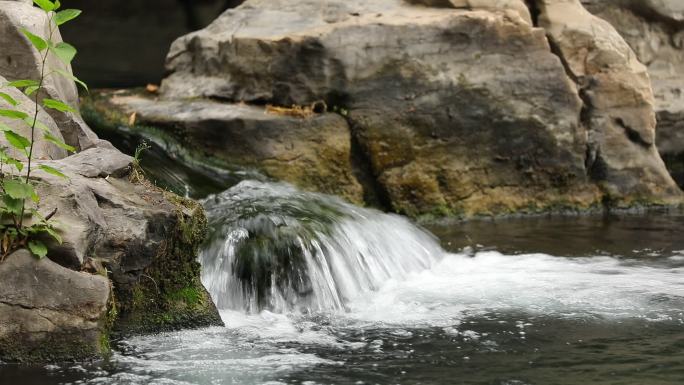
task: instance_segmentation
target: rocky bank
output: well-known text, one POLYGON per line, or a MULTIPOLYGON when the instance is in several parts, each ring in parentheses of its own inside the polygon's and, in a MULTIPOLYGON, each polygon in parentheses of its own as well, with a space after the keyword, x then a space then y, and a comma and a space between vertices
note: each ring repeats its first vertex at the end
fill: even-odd
MULTIPOLYGON (((158 189, 141 178, 132 158, 121 153, 108 143, 97 138, 78 113, 47 112, 40 109, 39 118, 53 134, 76 148, 78 153, 70 155, 48 142, 38 142, 35 154, 36 162, 59 168, 69 178, 65 179, 37 170, 30 175, 41 198, 38 210, 44 215, 54 213, 52 220, 64 240, 63 244, 50 244, 48 258, 39 260, 23 250, 15 252, 0 264, 0 361, 43 362, 77 360, 100 357, 109 353, 109 334, 146 332, 221 324, 220 318, 208 294, 201 283, 196 255, 206 233, 206 221, 203 210, 198 204, 158 189)), ((45 35, 47 21, 43 13, 26 1, 0 1, 0 87, 15 79, 37 79, 39 72, 39 58, 19 29, 26 28, 39 35, 45 35)), ((54 74, 47 77, 45 91, 40 97, 60 98, 77 109, 78 97, 75 84, 54 74)), ((15 96, 21 109, 35 110, 34 101, 6 86, 3 90, 15 96)), ((0 122, 21 130, 16 121, 0 117, 0 122)), ((47 65, 69 72, 71 68, 55 61, 47 65)))
POLYGON ((158 94, 104 92, 87 103, 88 116, 109 128, 132 123, 132 129, 149 136, 163 135, 186 149, 189 158, 208 159, 248 169, 311 190, 341 195, 350 200, 419 218, 464 217, 680 204, 682 195, 657 152, 656 115, 659 104, 652 90, 649 71, 613 25, 587 11, 579 0, 437 1, 430 0, 318 1, 251 0, 226 12, 205 29, 186 35, 173 42, 166 63, 168 73, 158 94))

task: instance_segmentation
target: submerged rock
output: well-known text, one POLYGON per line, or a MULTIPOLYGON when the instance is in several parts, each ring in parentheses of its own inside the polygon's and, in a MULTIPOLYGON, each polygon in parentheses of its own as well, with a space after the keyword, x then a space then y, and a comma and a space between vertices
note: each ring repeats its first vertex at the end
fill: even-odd
POLYGON ((400 281, 415 273, 428 269, 443 253, 436 239, 430 234, 401 217, 355 206, 333 196, 302 191, 283 183, 266 183, 254 181, 244 181, 222 193, 210 196, 203 201, 207 214, 210 231, 207 244, 200 256, 203 266, 203 280, 217 299, 217 304, 220 308, 257 312, 265 309, 278 312, 314 312, 345 309, 348 300, 378 289, 382 283, 392 280, 400 281))

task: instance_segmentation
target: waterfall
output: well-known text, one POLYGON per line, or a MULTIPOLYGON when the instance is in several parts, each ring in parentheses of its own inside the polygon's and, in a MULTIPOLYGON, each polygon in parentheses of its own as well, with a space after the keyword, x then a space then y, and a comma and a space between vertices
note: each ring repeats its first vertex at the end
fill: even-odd
POLYGON ((402 280, 409 274, 431 268, 444 253, 432 235, 401 217, 351 205, 337 198, 321 194, 300 191, 286 184, 245 181, 222 193, 210 196, 203 201, 209 221, 210 237, 200 256, 203 267, 203 281, 219 308, 257 312, 263 309, 279 312, 295 310, 311 312, 330 310, 344 310, 348 300, 374 290, 390 279, 402 280))

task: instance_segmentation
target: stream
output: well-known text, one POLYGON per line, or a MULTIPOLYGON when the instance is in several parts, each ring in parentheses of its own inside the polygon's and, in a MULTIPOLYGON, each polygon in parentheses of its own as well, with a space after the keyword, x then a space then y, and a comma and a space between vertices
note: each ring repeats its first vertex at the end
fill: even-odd
POLYGON ((683 384, 684 380, 684 259, 683 214, 637 214, 511 219, 417 226, 405 218, 351 205, 331 196, 303 192, 284 184, 266 181, 221 179, 175 165, 153 148, 144 165, 163 164, 149 169, 150 174, 168 188, 203 200, 210 221, 211 235, 201 255, 204 282, 218 306, 226 326, 116 340, 113 357, 101 362, 34 367, 0 366, 0 384, 152 384, 165 385, 206 384, 429 384, 550 385, 556 384, 633 385, 683 384))

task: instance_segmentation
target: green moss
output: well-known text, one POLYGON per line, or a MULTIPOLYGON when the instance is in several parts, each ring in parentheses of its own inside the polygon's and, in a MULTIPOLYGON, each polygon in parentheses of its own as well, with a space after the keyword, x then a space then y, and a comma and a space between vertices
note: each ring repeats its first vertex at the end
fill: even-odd
POLYGON ((166 293, 166 302, 182 302, 186 305, 191 306, 197 305, 202 303, 203 299, 203 294, 195 287, 186 287, 179 290, 168 293, 166 293))
POLYGON ((69 361, 101 358, 109 352, 109 340, 106 333, 100 333, 96 330, 84 331, 80 329, 74 330, 56 330, 45 334, 40 338, 36 339, 34 333, 27 333, 23 335, 19 333, 12 333, 12 339, 0 338, 0 360, 9 362, 30 363, 64 362, 69 361))
POLYGON ((176 216, 175 226, 164 241, 151 265, 146 269, 138 281, 127 287, 121 287, 117 292, 122 315, 116 325, 117 332, 123 334, 131 334, 148 333, 223 324, 210 297, 202 285, 200 279, 200 266, 195 257, 206 236, 207 230, 207 220, 202 207, 196 202, 168 193, 163 193, 167 201, 172 203, 175 208, 176 216))

